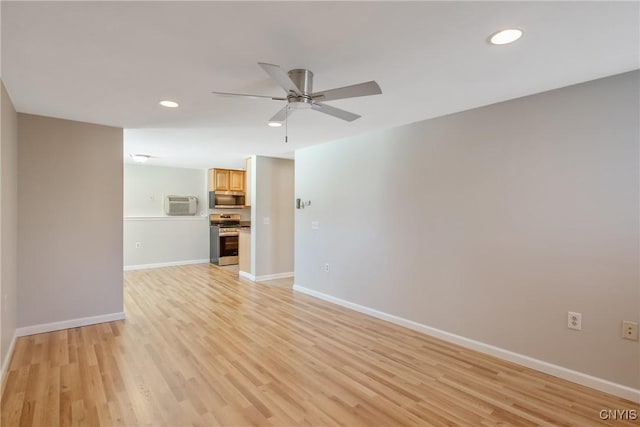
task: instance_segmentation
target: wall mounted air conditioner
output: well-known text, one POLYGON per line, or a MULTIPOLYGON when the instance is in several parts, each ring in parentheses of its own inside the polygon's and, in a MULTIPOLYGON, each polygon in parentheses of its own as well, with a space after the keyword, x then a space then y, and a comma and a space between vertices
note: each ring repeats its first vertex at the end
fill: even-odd
POLYGON ((195 215, 197 210, 197 205, 198 201, 197 197, 193 196, 182 196, 170 195, 165 197, 165 213, 172 216, 177 215, 195 215))

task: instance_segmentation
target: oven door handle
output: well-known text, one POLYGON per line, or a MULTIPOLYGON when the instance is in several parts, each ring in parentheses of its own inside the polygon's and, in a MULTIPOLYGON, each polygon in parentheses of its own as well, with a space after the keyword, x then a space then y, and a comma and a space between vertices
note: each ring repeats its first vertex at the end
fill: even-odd
POLYGON ((218 236, 223 237, 230 237, 239 236, 239 233, 237 232, 222 232, 218 234, 220 235, 218 236))

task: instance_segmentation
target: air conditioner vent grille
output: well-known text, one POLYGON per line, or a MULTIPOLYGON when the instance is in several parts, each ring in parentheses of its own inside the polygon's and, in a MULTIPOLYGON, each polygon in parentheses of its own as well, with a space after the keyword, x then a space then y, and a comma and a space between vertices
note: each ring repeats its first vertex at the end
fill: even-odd
POLYGON ((198 201, 196 196, 177 196, 171 195, 166 197, 165 202, 165 213, 172 216, 175 215, 195 215, 197 210, 197 205, 198 201))

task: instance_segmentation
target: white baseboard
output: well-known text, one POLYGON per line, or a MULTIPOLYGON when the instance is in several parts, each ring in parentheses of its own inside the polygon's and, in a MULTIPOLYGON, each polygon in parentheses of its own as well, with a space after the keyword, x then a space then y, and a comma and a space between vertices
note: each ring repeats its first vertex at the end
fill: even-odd
POLYGON ((4 388, 6 376, 14 351, 17 338, 17 333, 14 332, 14 334, 10 343, 8 351, 7 351, 5 360, 2 363, 0 374, 0 390, 4 391, 4 388))
POLYGON ((196 264, 210 263, 210 259, 199 259, 197 260, 188 260, 159 263, 132 265, 124 266, 124 271, 131 271, 136 270, 158 268, 163 267, 176 266, 196 264))
POLYGON ((293 290, 302 293, 390 322, 440 339, 470 349, 530 368, 579 384, 639 403, 640 403, 640 390, 556 365, 507 350, 488 344, 457 335, 393 315, 389 314, 341 299, 310 289, 294 284, 293 290))
POLYGON ((239 271, 239 276, 255 282, 256 280, 256 276, 244 271, 239 271))
POLYGON ((255 276, 247 272, 239 271, 240 277, 243 277, 255 282, 259 282, 272 280, 284 278, 293 277, 295 273, 289 272, 273 274, 269 275, 255 276))
POLYGON ((255 276, 255 281, 265 281, 278 279, 291 277, 295 276, 293 272, 287 272, 283 273, 271 274, 269 275, 255 276))
POLYGON ((126 316, 124 312, 118 312, 109 314, 80 318, 72 319, 61 321, 17 328, 16 333, 18 337, 31 335, 78 327, 125 319, 126 316))

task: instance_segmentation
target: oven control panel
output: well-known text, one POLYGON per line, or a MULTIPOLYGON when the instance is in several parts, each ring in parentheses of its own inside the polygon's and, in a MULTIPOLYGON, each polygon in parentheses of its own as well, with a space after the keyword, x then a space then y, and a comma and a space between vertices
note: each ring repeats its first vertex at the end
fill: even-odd
POLYGON ((231 234, 237 235, 239 231, 238 228, 234 227, 219 227, 219 233, 221 236, 228 235, 233 235, 231 234))

